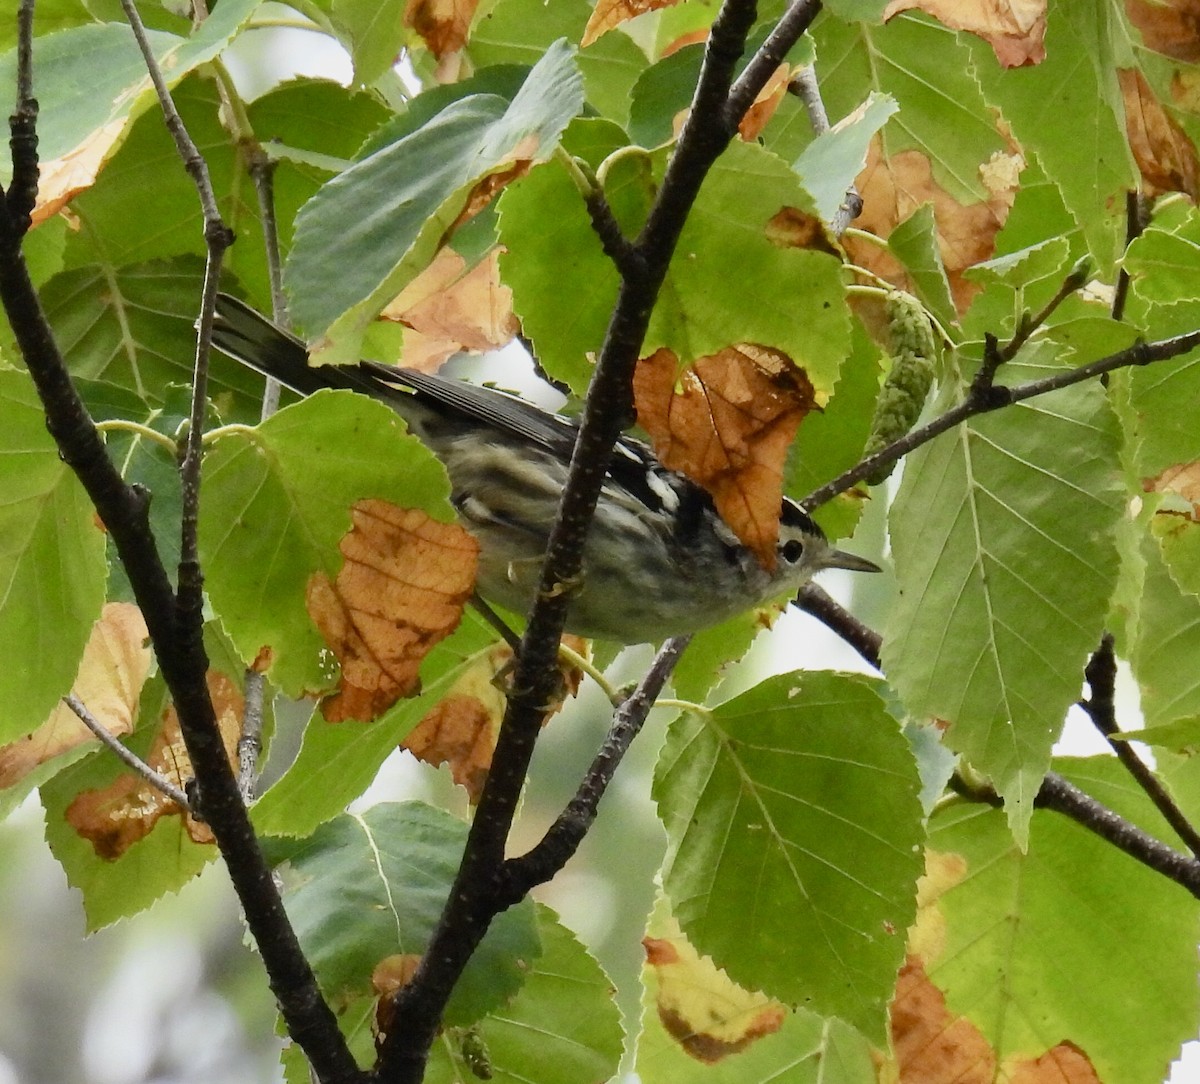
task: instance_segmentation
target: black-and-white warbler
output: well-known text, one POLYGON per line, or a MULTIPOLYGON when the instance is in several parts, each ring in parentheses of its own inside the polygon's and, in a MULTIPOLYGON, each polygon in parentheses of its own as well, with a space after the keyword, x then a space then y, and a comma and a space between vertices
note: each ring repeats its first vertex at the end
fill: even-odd
MULTIPOLYGON (((303 395, 327 388, 354 389, 387 403, 405 419, 411 431, 442 460, 451 481, 453 502, 463 522, 481 544, 477 586, 482 597, 521 613, 531 604, 575 439, 578 423, 492 388, 366 361, 354 365, 309 367, 305 345, 236 299, 220 295, 212 342, 218 349, 303 395)), ((822 531, 795 502, 784 499, 776 568, 769 573, 716 512, 706 491, 679 473, 664 468, 645 443, 623 436, 615 447, 583 555, 581 584, 571 595, 567 631, 623 643, 654 641, 711 626, 751 607, 796 590, 823 568, 879 571, 870 561, 831 548, 822 531)))

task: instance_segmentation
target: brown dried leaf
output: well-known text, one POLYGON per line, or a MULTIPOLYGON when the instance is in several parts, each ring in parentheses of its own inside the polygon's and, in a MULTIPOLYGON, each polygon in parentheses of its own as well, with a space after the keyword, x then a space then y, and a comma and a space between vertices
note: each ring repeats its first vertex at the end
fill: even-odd
POLYGON ((624 22, 644 13, 676 5, 680 0, 597 0, 592 14, 588 22, 581 40, 581 47, 587 47, 607 32, 624 22))
MULTIPOLYGON (((421 721, 400 746, 431 766, 449 765, 454 782, 467 790, 470 805, 477 804, 490 767, 497 736, 507 700, 496 679, 511 663, 513 654, 506 644, 497 644, 479 656, 455 682, 448 693, 421 721)), ((564 696, 577 693, 582 676, 578 669, 567 667, 560 659, 559 666, 564 696)), ((587 641, 567 634, 563 642, 578 653, 587 655, 587 641)), ((562 703, 560 699, 543 717, 543 726, 562 703)))
POLYGON ((741 120, 738 128, 740 137, 746 141, 753 141, 761 134, 786 94, 792 70, 788 64, 782 63, 774 71, 741 120))
POLYGON ((1200 60, 1200 0, 1126 0, 1125 7, 1130 20, 1139 31, 1147 48, 1179 60, 1195 63, 1200 60))
POLYGON ((395 1009, 395 1002, 391 995, 410 982, 421 961, 421 956, 414 954, 397 954, 383 958, 372 971, 372 986, 379 999, 376 1006, 375 1032, 378 1039, 382 1039, 388 1032, 394 1021, 395 1009))
POLYGON ((901 1084, 917 1084, 924 1081, 953 1081, 957 1084, 991 1084, 996 1078, 996 1060, 994 1051, 975 1026, 964 1017, 955 1017, 947 1010, 944 995, 928 978, 920 960, 910 956, 900 972, 891 1011, 892 1046, 901 1084))
POLYGON ((407 0, 404 16, 404 25, 413 29, 422 39, 433 55, 440 60, 447 55, 461 49, 466 41, 471 22, 478 4, 478 0, 407 0))
POLYGON ((410 981, 420 962, 422 956, 415 954, 395 954, 382 959, 373 969, 371 981, 372 987, 377 995, 387 995, 396 992, 410 981))
POLYGON ((1009 1084, 1103 1084, 1099 1075, 1085 1052, 1075 1044, 1063 1041, 1035 1060, 1020 1062, 1014 1065, 1008 1077, 1009 1084))
POLYGON ((1143 489, 1147 492, 1170 493, 1181 497, 1192 504, 1197 516, 1200 516, 1200 461, 1193 461, 1168 468, 1155 477, 1143 480, 1143 489))
POLYGON ((123 137, 128 125, 128 118, 122 116, 92 131, 84 141, 60 158, 40 164, 37 201, 32 214, 32 223, 36 225, 54 216, 72 199, 93 185, 99 172, 123 137))
MULTIPOLYGON (((885 239, 893 229, 926 202, 932 202, 938 233, 939 247, 957 309, 963 313, 981 286, 965 280, 963 270, 993 256, 995 237, 1011 209, 1023 160, 1016 154, 999 154, 979 169, 981 178, 992 195, 987 201, 963 206, 934 181, 929 160, 921 151, 907 150, 884 159, 878 137, 872 143, 867 163, 856 182, 864 203, 864 211, 854 225, 885 239)), ((898 261, 874 244, 848 238, 845 245, 853 261, 910 293, 914 288, 898 261)))
POLYGON ((736 344, 714 355, 699 358, 680 374, 675 353, 665 348, 639 362, 633 383, 638 420, 650 435, 659 458, 668 468, 683 472, 709 492, 721 517, 768 571, 775 566, 785 457, 801 421, 814 405, 813 388, 802 371, 780 352, 752 344, 736 344))
POLYGON ((524 176, 532 166, 533 157, 537 152, 539 145, 538 137, 532 133, 525 136, 502 160, 512 163, 507 168, 494 171, 480 179, 471 190, 463 209, 445 232, 442 239, 442 245, 463 225, 486 207, 506 185, 524 176))
POLYGON ((712 1064, 746 1049, 758 1040, 779 1030, 789 1013, 784 1006, 759 992, 748 991, 736 984, 707 957, 701 957, 686 939, 672 919, 673 931, 666 937, 645 937, 646 968, 656 980, 648 985, 653 989, 656 1007, 662 1025, 688 1055, 701 1063, 712 1064))
POLYGON ((783 248, 796 248, 823 252, 841 259, 843 255, 820 218, 796 207, 784 206, 766 223, 765 234, 771 243, 783 248))
POLYGON ((503 346, 515 336, 519 325, 513 312, 511 290, 500 281, 499 266, 500 246, 493 249, 469 271, 461 255, 448 247, 440 250, 432 263, 385 308, 381 316, 405 326, 403 362, 406 367, 432 373, 449 357, 461 351, 482 352, 503 346))
POLYGON ((1120 69, 1118 75, 1123 98, 1129 143, 1144 182, 1144 191, 1151 197, 1170 192, 1182 192, 1195 201, 1200 193, 1200 167, 1195 146, 1185 132, 1166 111, 1139 70, 1120 69))
MULTIPOLYGON (((150 832, 162 817, 181 814, 180 807, 141 777, 130 771, 120 774, 109 787, 81 791, 67 808, 65 817, 78 834, 91 842, 98 858, 114 861, 150 832)), ((145 759, 149 766, 182 789, 192 775, 190 759, 184 745, 175 708, 171 706, 164 712, 162 724, 145 759)), ((231 764, 235 762, 244 704, 240 691, 228 677, 216 671, 209 671, 207 682, 226 752, 231 764)), ((196 843, 212 843, 212 836, 208 826, 187 816, 184 828, 196 843)))
POLYGON ((915 9, 929 14, 948 27, 973 33, 990 44, 1000 64, 1007 68, 1040 63, 1045 57, 1044 39, 1046 28, 1046 0, 893 0, 884 11, 885 20, 904 11, 915 9))
MULTIPOLYGON (((146 644, 148 634, 140 609, 130 603, 108 603, 95 623, 83 653, 72 691, 111 734, 118 737, 132 731, 140 693, 150 667, 151 653, 146 644)), ((96 740, 91 732, 66 705, 60 703, 42 725, 30 735, 0 748, 0 787, 11 786, 38 765, 84 742, 96 740)))
POLYGON ((381 500, 359 501, 352 510, 352 527, 339 545, 345 561, 334 583, 321 573, 308 582, 307 610, 342 667, 339 691, 324 701, 321 709, 327 721, 373 720, 403 696, 410 695, 419 686, 419 665, 427 653, 458 626, 463 607, 473 591, 478 545, 459 525, 439 523, 420 510, 402 509, 381 500))
POLYGON ((659 59, 664 59, 688 45, 705 43, 709 36, 709 27, 700 27, 679 36, 662 47, 659 54, 659 59))

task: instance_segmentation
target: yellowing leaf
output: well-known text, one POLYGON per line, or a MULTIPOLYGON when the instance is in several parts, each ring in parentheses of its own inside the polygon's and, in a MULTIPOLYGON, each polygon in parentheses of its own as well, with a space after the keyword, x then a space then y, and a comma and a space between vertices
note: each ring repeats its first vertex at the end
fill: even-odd
MULTIPOLYGON (((89 637, 72 691, 98 721, 114 736, 120 736, 132 730, 139 697, 150 666, 151 653, 146 644, 147 630, 139 608, 129 603, 110 603, 105 606, 89 637)), ((0 748, 0 787, 11 786, 38 765, 86 741, 95 740, 91 732, 66 705, 61 703, 33 734, 0 748)))
POLYGON ((901 970, 891 1011, 892 1048, 895 1072, 881 1074, 881 1079, 895 1079, 901 1084, 922 1084, 929 1081, 953 1081, 957 1084, 992 1084, 1001 1080, 1009 1084, 1101 1084, 1100 1078, 1085 1051, 1075 1044, 1064 1040, 1035 1057, 1015 1057, 998 1066, 994 1049, 971 1021, 948 1010, 943 993, 929 978, 921 961, 911 955, 901 970))
POLYGON ((1200 462, 1193 461, 1168 468, 1155 477, 1144 481, 1143 485, 1146 491, 1175 494, 1188 501, 1200 512, 1200 462))
POLYGON ((1046 30, 1046 0, 892 0, 884 12, 885 21, 900 12, 915 9, 929 14, 948 27, 973 33, 990 44, 1000 64, 1007 68, 1040 63, 1045 57, 1044 39, 1046 30))
POLYGON ((635 374, 634 393, 639 422, 650 435, 659 458, 670 469, 681 471, 711 494, 718 512, 743 543, 752 549, 765 569, 775 567, 785 457, 801 421, 813 406, 813 390, 804 373, 780 352, 751 344, 736 344, 714 355, 699 358, 680 374, 675 353, 665 348, 640 361, 635 374))
POLYGON ((410 695, 419 685, 419 665, 427 653, 458 626, 463 607, 473 591, 478 545, 462 527, 433 520, 424 511, 400 508, 381 500, 359 501, 352 510, 352 527, 339 544, 345 563, 334 582, 321 573, 308 582, 307 610, 342 667, 340 690, 322 704, 323 715, 330 721, 374 719, 403 696, 410 695))
POLYGON ((901 1082, 934 1081, 954 1081, 958 1084, 993 1084, 996 1078, 996 1060, 994 1051, 975 1026, 964 1017, 955 1017, 947 1010, 944 995, 928 978, 921 961, 911 957, 901 970, 891 1011, 892 1047, 901 1082))
POLYGON ((787 1008, 759 992, 745 990, 734 982, 707 957, 700 956, 671 920, 672 931, 665 937, 645 937, 646 969, 652 974, 656 1010, 665 1030, 678 1042, 682 1050, 699 1062, 711 1064, 744 1050, 758 1040, 779 1030, 788 1015, 787 1008))
MULTIPOLYGON (((66 809, 66 819, 79 835, 89 840, 99 858, 111 861, 117 859, 152 830, 162 817, 181 814, 181 808, 141 776, 128 770, 107 787, 82 791, 66 809)), ((145 760, 150 767, 181 789, 192 777, 191 763, 183 741, 175 708, 171 705, 164 714, 162 725, 145 760)), ((229 677, 211 670, 207 680, 227 758, 234 764, 244 705, 242 695, 229 677)), ((185 825, 189 835, 196 843, 212 843, 212 835, 208 826, 188 816, 185 825)))

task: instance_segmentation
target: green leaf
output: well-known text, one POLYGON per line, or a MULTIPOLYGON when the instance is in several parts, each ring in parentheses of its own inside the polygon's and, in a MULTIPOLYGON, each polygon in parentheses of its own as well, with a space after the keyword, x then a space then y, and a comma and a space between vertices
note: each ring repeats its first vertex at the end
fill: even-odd
MULTIPOLYGON (((512 1001, 485 1018, 473 1029, 489 1068, 492 1084, 586 1084, 611 1079, 621 1058, 623 1034, 610 980, 596 961, 546 906, 538 906, 536 916, 543 949, 539 958, 532 963, 522 988, 512 1001)), ((458 1029, 444 1031, 433 1048, 424 1084, 457 1084, 479 1078, 467 1065, 462 1050, 473 1041, 458 1029)))
MULTIPOLYGON (((44 165, 89 149, 88 144, 98 144, 107 158, 132 119, 157 101, 141 54, 127 25, 91 23, 35 38, 34 60, 40 109, 38 126, 39 154, 44 165)), ((257 7, 259 0, 224 0, 192 35, 186 38, 154 30, 147 31, 152 50, 171 87, 194 69, 216 57, 257 7)), ((0 86, 15 86, 15 49, 0 56, 0 86)), ((0 165, 0 183, 8 184, 11 166, 6 158, 0 165)))
MULTIPOLYGON (((150 406, 161 407, 168 386, 192 383, 196 346, 195 323, 204 271, 201 261, 188 256, 171 260, 111 269, 100 267, 86 267, 54 276, 42 291, 42 304, 73 375, 131 390, 150 406)), ((210 368, 209 396, 229 419, 248 421, 258 416, 261 379, 238 363, 214 354, 210 368)))
POLYGON ((320 570, 333 579, 343 563, 337 544, 350 527, 353 503, 374 496, 405 507, 420 507, 446 522, 452 518, 444 469, 416 439, 405 435, 400 417, 381 404, 349 392, 321 392, 279 412, 256 429, 241 428, 221 434, 205 460, 199 540, 209 596, 234 644, 248 662, 268 647, 272 660, 268 672, 274 685, 293 697, 327 689, 331 682, 326 646, 304 608, 309 577, 320 570))
MULTIPOLYGON (((466 838, 467 826, 444 812, 416 802, 378 804, 360 815, 346 815, 326 824, 304 842, 274 841, 267 852, 273 862, 287 864, 276 872, 283 878, 285 907, 323 991, 337 1004, 371 994, 371 973, 387 957, 399 954, 418 956, 424 952, 450 890, 466 838)), ((532 901, 526 900, 497 917, 462 975, 447 1008, 446 1024, 466 1025, 504 1004, 520 990, 529 966, 542 953, 532 901)))
MULTIPOLYGON (((585 0, 555 0, 551 5, 539 0, 501 0, 477 22, 466 49, 466 55, 477 68, 500 64, 535 65, 550 46, 560 38, 579 42, 593 6, 585 0)), ((602 115, 624 123, 628 115, 631 89, 648 62, 644 53, 624 33, 610 33, 578 52, 577 60, 587 102, 602 115)))
POLYGON ((1091 251, 1106 273, 1119 249, 1116 210, 1123 205, 1119 194, 1139 186, 1139 177, 1125 136, 1122 98, 1117 79, 1117 68, 1131 66, 1127 34, 1120 12, 1105 0, 1085 0, 1049 6, 1045 39, 1046 57, 1042 62, 1015 69, 1001 69, 989 45, 964 34, 962 41, 989 103, 999 109, 1027 156, 1036 155, 1047 176, 1059 187, 1064 203, 1081 227, 1091 251))
POLYGON ((1115 740, 1140 742, 1192 756, 1200 751, 1200 716, 1190 716, 1167 724, 1134 730, 1126 730, 1112 736, 1115 740))
POLYGON ((900 108, 892 96, 872 91, 861 105, 833 129, 818 135, 792 164, 815 201, 818 212, 826 222, 831 221, 845 198, 846 192, 866 165, 867 154, 872 138, 900 108))
POLYGON ((1130 658, 1141 694, 1141 707, 1146 727, 1155 728, 1200 714, 1200 673, 1194 665, 1194 637, 1200 628, 1200 597, 1180 588, 1156 546, 1148 542, 1141 548, 1146 564, 1136 635, 1130 658))
POLYGON ((328 8, 333 26, 352 57, 355 81, 361 85, 370 85, 391 69, 408 35, 404 23, 407 0, 322 0, 322 7, 328 8))
POLYGON ((899 103, 899 112, 884 129, 881 138, 886 156, 914 149, 930 160, 935 181, 960 203, 974 203, 988 197, 980 175, 980 166, 1007 147, 996 129, 994 113, 987 106, 954 32, 925 17, 902 13, 881 26, 845 23, 831 17, 819 21, 813 29, 824 101, 832 118, 847 115, 859 106, 866 91, 889 95, 899 103))
POLYGON ((1145 301, 1170 304, 1187 299, 1200 300, 1200 243, 1191 237, 1157 229, 1149 229, 1131 244, 1122 263, 1123 269, 1133 277, 1134 287, 1145 301))
POLYGON ((782 351, 807 374, 821 403, 832 390, 851 340, 840 261, 829 253, 780 245, 768 237, 768 226, 780 212, 809 209, 811 203, 790 168, 757 145, 733 141, 708 174, 682 232, 643 346, 643 356, 667 346, 685 363, 740 342, 752 343, 782 351))
MULTIPOLYGON (((946 743, 990 777, 1007 802, 1013 829, 1023 839, 1035 796, 1068 707, 1078 698, 1083 665, 1101 636, 1118 569, 1115 530, 1123 512, 1118 429, 1099 386, 1076 385, 995 413, 973 418, 910 455, 889 525, 900 597, 888 621, 883 650, 886 673, 912 715, 933 715, 950 723, 946 743)), ((1052 343, 1026 351, 1028 362, 1006 365, 1001 374, 1009 385, 1060 370, 1052 343)), ((944 411, 963 391, 950 387, 937 407, 944 411)))
MULTIPOLYGON (((1200 998, 1195 980, 1194 948, 1199 932, 1194 901, 1175 885, 1058 813, 1034 812, 1026 852, 1016 845, 1000 814, 980 806, 955 805, 936 814, 931 822, 931 893, 937 913, 927 918, 941 927, 925 964, 930 977, 945 993, 949 1011, 967 1016, 995 1049, 998 1063, 1038 1057, 1064 1040, 1085 1051, 1098 1080, 1162 1081, 1182 1042, 1194 1037, 1200 998)), ((1170 832, 1115 759, 1100 757, 1055 763, 1077 786, 1162 839, 1170 832)))
POLYGON ((944 327, 953 327, 958 318, 939 247, 933 204, 926 202, 893 229, 888 238, 888 248, 909 274, 921 300, 944 327))
MULTIPOLYGON (((851 343, 839 261, 828 253, 776 244, 768 237, 770 222, 783 211, 808 209, 810 200, 787 165, 758 146, 735 142, 718 160, 705 181, 680 239, 641 351, 643 356, 666 346, 685 364, 736 343, 752 343, 780 350, 804 370, 821 400, 830 393, 851 343)), ((599 247, 581 199, 559 165, 551 163, 503 196, 500 205, 500 235, 509 250, 500 267, 514 293, 514 306, 544 365, 581 391, 589 374, 582 360, 600 349, 618 284, 617 274, 599 247)))
POLYGON ((629 133, 632 141, 644 147, 653 148, 672 141, 675 135, 674 123, 679 113, 690 106, 704 55, 704 43, 693 43, 678 49, 646 69, 632 87, 629 115, 629 133))
POLYGON ((71 689, 85 645, 104 602, 106 573, 103 532, 99 530, 93 506, 71 470, 63 463, 47 430, 41 403, 27 374, 0 370, 0 494, 0 643, 7 645, 8 663, 0 669, 0 744, 33 731, 71 689))
POLYGON ((285 271, 295 319, 310 335, 338 341, 325 360, 355 359, 362 335, 379 310, 426 266, 481 185, 513 168, 514 159, 543 160, 550 156, 569 120, 582 108, 582 90, 571 47, 559 42, 544 53, 513 102, 482 94, 455 102, 418 131, 358 163, 329 182, 297 215, 295 243, 285 271), (340 269, 336 276, 329 275, 330 266, 340 269))
POLYGON ((882 1043, 888 1002, 904 951, 903 934, 912 918, 922 830, 917 771, 907 744, 868 678, 817 671, 776 676, 715 709, 710 716, 684 715, 672 725, 656 775, 654 794, 670 840, 663 884, 687 938, 738 983, 790 1003, 803 1002, 818 1013, 840 1016, 882 1043))
MULTIPOLYGON (((45 812, 45 839, 71 885, 81 892, 89 932, 145 910, 164 895, 178 890, 218 856, 214 845, 196 843, 189 837, 179 813, 161 816, 147 835, 133 843, 115 860, 102 858, 91 841, 78 834, 66 819, 66 812, 81 792, 105 789, 131 771, 106 748, 98 748, 87 757, 65 769, 39 788, 45 812)), ((164 703, 161 683, 151 682, 144 693, 137 732, 124 741, 132 751, 145 759, 157 734, 164 703), (152 721, 148 721, 147 698, 157 701, 152 721)))
POLYGON ((584 395, 591 375, 590 359, 598 352, 619 286, 619 275, 599 246, 583 201, 561 163, 552 162, 533 170, 520 184, 509 188, 500 198, 498 206, 500 240, 507 250, 499 259, 503 281, 512 289, 514 307, 541 363, 552 376, 567 381, 577 394, 584 395))
MULTIPOLYGON (((875 403, 879 393, 881 370, 879 349, 856 318, 851 324, 851 344, 832 399, 823 411, 810 413, 804 418, 788 458, 784 490, 787 495, 799 500, 856 464, 861 456, 871 428, 875 403)), ((815 511, 815 518, 831 539, 847 537, 854 532, 862 511, 863 497, 857 488, 839 496, 815 511)))

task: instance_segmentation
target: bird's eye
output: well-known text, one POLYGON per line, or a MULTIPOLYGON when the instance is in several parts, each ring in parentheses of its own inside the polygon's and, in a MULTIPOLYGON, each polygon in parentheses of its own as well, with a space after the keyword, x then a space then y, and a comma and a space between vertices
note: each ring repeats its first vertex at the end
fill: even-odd
POLYGON ((781 546, 781 553, 784 560, 790 564, 794 564, 800 560, 804 552, 804 545, 799 539, 790 539, 781 546))

